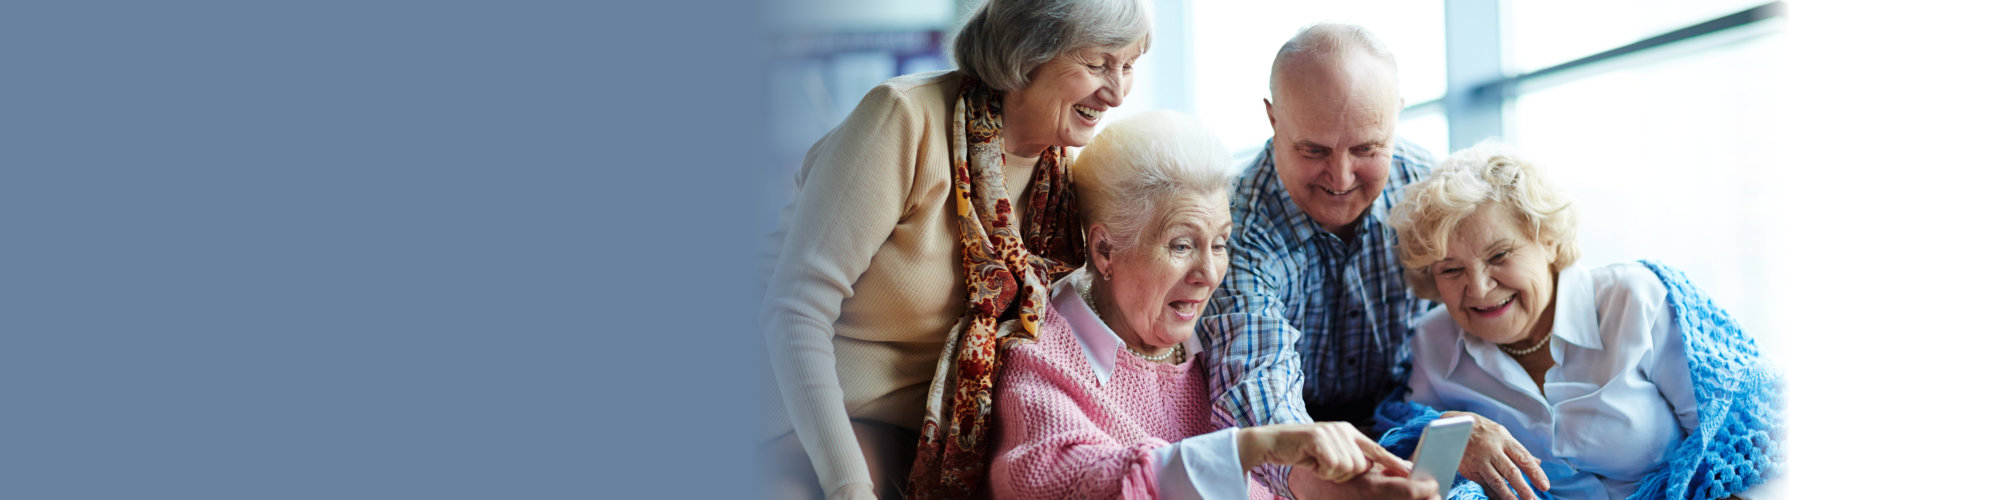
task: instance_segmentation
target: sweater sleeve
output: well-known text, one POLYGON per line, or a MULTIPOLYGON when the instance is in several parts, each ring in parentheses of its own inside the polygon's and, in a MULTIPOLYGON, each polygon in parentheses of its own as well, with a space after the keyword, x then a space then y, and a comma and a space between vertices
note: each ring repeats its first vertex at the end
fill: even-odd
POLYGON ((832 329, 843 302, 854 295, 854 285, 899 221, 914 181, 927 122, 919 107, 897 89, 885 85, 874 88, 845 120, 812 148, 798 178, 799 190, 793 204, 785 209, 782 234, 774 237, 776 254, 763 301, 761 327, 778 386, 792 426, 808 454, 823 490, 829 492, 847 484, 873 484, 862 452, 850 424, 835 366, 832 329))
POLYGON ((1090 410, 1077 400, 1085 394, 1081 377, 1066 376, 1056 365, 1037 358, 1032 349, 1009 350, 1001 378, 1004 388, 998 399, 999 436, 990 475, 993 498, 1043 499, 1048 498, 1106 498, 1149 499, 1161 497, 1153 450, 1169 443, 1151 436, 1124 445, 1090 420, 1090 410))

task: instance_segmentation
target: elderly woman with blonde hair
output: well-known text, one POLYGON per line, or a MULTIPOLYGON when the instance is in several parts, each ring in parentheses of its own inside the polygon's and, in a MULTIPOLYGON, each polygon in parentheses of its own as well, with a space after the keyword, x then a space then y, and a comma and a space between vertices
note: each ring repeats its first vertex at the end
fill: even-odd
POLYGON ((1135 61, 1150 47, 1152 11, 1144 0, 991 0, 976 6, 951 45, 956 70, 895 77, 873 88, 846 118, 810 149, 798 176, 798 194, 768 246, 772 265, 759 319, 784 411, 765 425, 764 450, 777 496, 851 498, 957 498, 971 495, 984 484, 997 342, 1008 336, 1033 337, 1047 308, 1048 285, 1079 264, 1080 248, 1068 170, 1072 148, 1084 145, 1109 109, 1118 106, 1132 89, 1135 61))
POLYGON ((995 498, 1267 498, 1271 492, 1247 480, 1247 470, 1266 463, 1306 467, 1328 480, 1343 481, 1379 466, 1404 474, 1408 466, 1346 423, 1318 423, 1218 429, 1212 422, 1206 375, 1188 338, 1229 262, 1228 243, 1232 223, 1228 202, 1233 169, 1218 138, 1186 115, 1155 111, 1109 125, 1078 157, 1075 170, 1088 265, 1057 284, 1039 340, 1011 342, 1003 347, 998 438, 990 488, 995 498))
MULTIPOLYGON (((1416 295, 1443 304, 1419 320, 1412 341, 1413 360, 1407 405, 1384 405, 1383 418, 1395 427, 1382 441, 1391 450, 1408 450, 1424 424, 1439 415, 1472 414, 1480 426, 1497 426, 1520 443, 1520 450, 1468 450, 1458 472, 1496 497, 1551 496, 1558 498, 1717 498, 1734 495, 1757 497, 1782 468, 1779 377, 1759 355, 1755 341, 1680 272, 1650 261, 1578 267, 1577 208, 1537 166, 1490 142, 1453 154, 1425 180, 1410 186, 1390 216, 1398 235, 1397 256, 1416 295), (1542 469, 1551 487, 1544 493, 1518 482, 1517 462, 1542 469)), ((1478 489, 1459 488, 1452 498, 1477 497, 1478 489)))

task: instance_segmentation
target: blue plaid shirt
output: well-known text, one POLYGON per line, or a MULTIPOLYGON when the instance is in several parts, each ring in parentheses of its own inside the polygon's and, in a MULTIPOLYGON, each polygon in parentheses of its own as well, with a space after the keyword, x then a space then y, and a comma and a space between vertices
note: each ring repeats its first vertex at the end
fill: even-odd
MULTIPOLYGON (((1233 225, 1230 269, 1214 294, 1198 329, 1214 407, 1213 419, 1219 427, 1313 422, 1308 406, 1345 415, 1370 415, 1380 402, 1406 383, 1411 355, 1406 345, 1415 319, 1432 307, 1432 302, 1415 297, 1406 286, 1393 253, 1394 235, 1386 221, 1403 188, 1429 174, 1433 163, 1428 151, 1398 138, 1384 192, 1361 218, 1351 241, 1325 230, 1295 204, 1276 174, 1270 141, 1239 179, 1231 200, 1233 225)), ((1261 467, 1256 473, 1275 490, 1290 497, 1285 468, 1261 467)), ((1366 432, 1365 422, 1353 422, 1366 432)))

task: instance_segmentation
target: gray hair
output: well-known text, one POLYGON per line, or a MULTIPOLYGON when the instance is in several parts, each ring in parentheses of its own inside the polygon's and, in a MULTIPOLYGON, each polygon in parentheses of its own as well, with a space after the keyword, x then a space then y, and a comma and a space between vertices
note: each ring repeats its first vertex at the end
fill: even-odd
POLYGON ((974 9, 952 43, 952 54, 956 64, 994 90, 1011 91, 1026 87, 1030 71, 1064 53, 1085 48, 1118 48, 1139 42, 1142 51, 1149 49, 1152 19, 1149 3, 1142 0, 991 0, 974 9))
POLYGON ((1209 195, 1228 192, 1236 173, 1227 150, 1218 136, 1190 116, 1172 111, 1148 111, 1106 125, 1079 154, 1072 166, 1072 176, 1078 191, 1081 227, 1087 228, 1096 223, 1103 223, 1110 233, 1114 248, 1123 248, 1135 243, 1143 229, 1154 222, 1158 205, 1183 194, 1209 195))
POLYGON ((1358 25, 1321 21, 1304 26, 1280 48, 1272 64, 1270 79, 1270 91, 1275 98, 1281 70, 1291 62, 1303 57, 1327 58, 1335 61, 1354 51, 1379 58, 1392 69, 1397 68, 1394 55, 1383 42, 1366 29, 1358 25))

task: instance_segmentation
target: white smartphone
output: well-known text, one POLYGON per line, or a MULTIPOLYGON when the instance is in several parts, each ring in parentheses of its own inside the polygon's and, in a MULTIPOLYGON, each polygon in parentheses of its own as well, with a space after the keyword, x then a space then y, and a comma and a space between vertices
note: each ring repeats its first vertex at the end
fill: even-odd
POLYGON ((1437 419, 1428 424, 1421 436, 1411 461, 1413 465, 1412 477, 1427 477, 1436 481, 1441 492, 1450 487, 1466 446, 1475 421, 1471 415, 1437 419))

